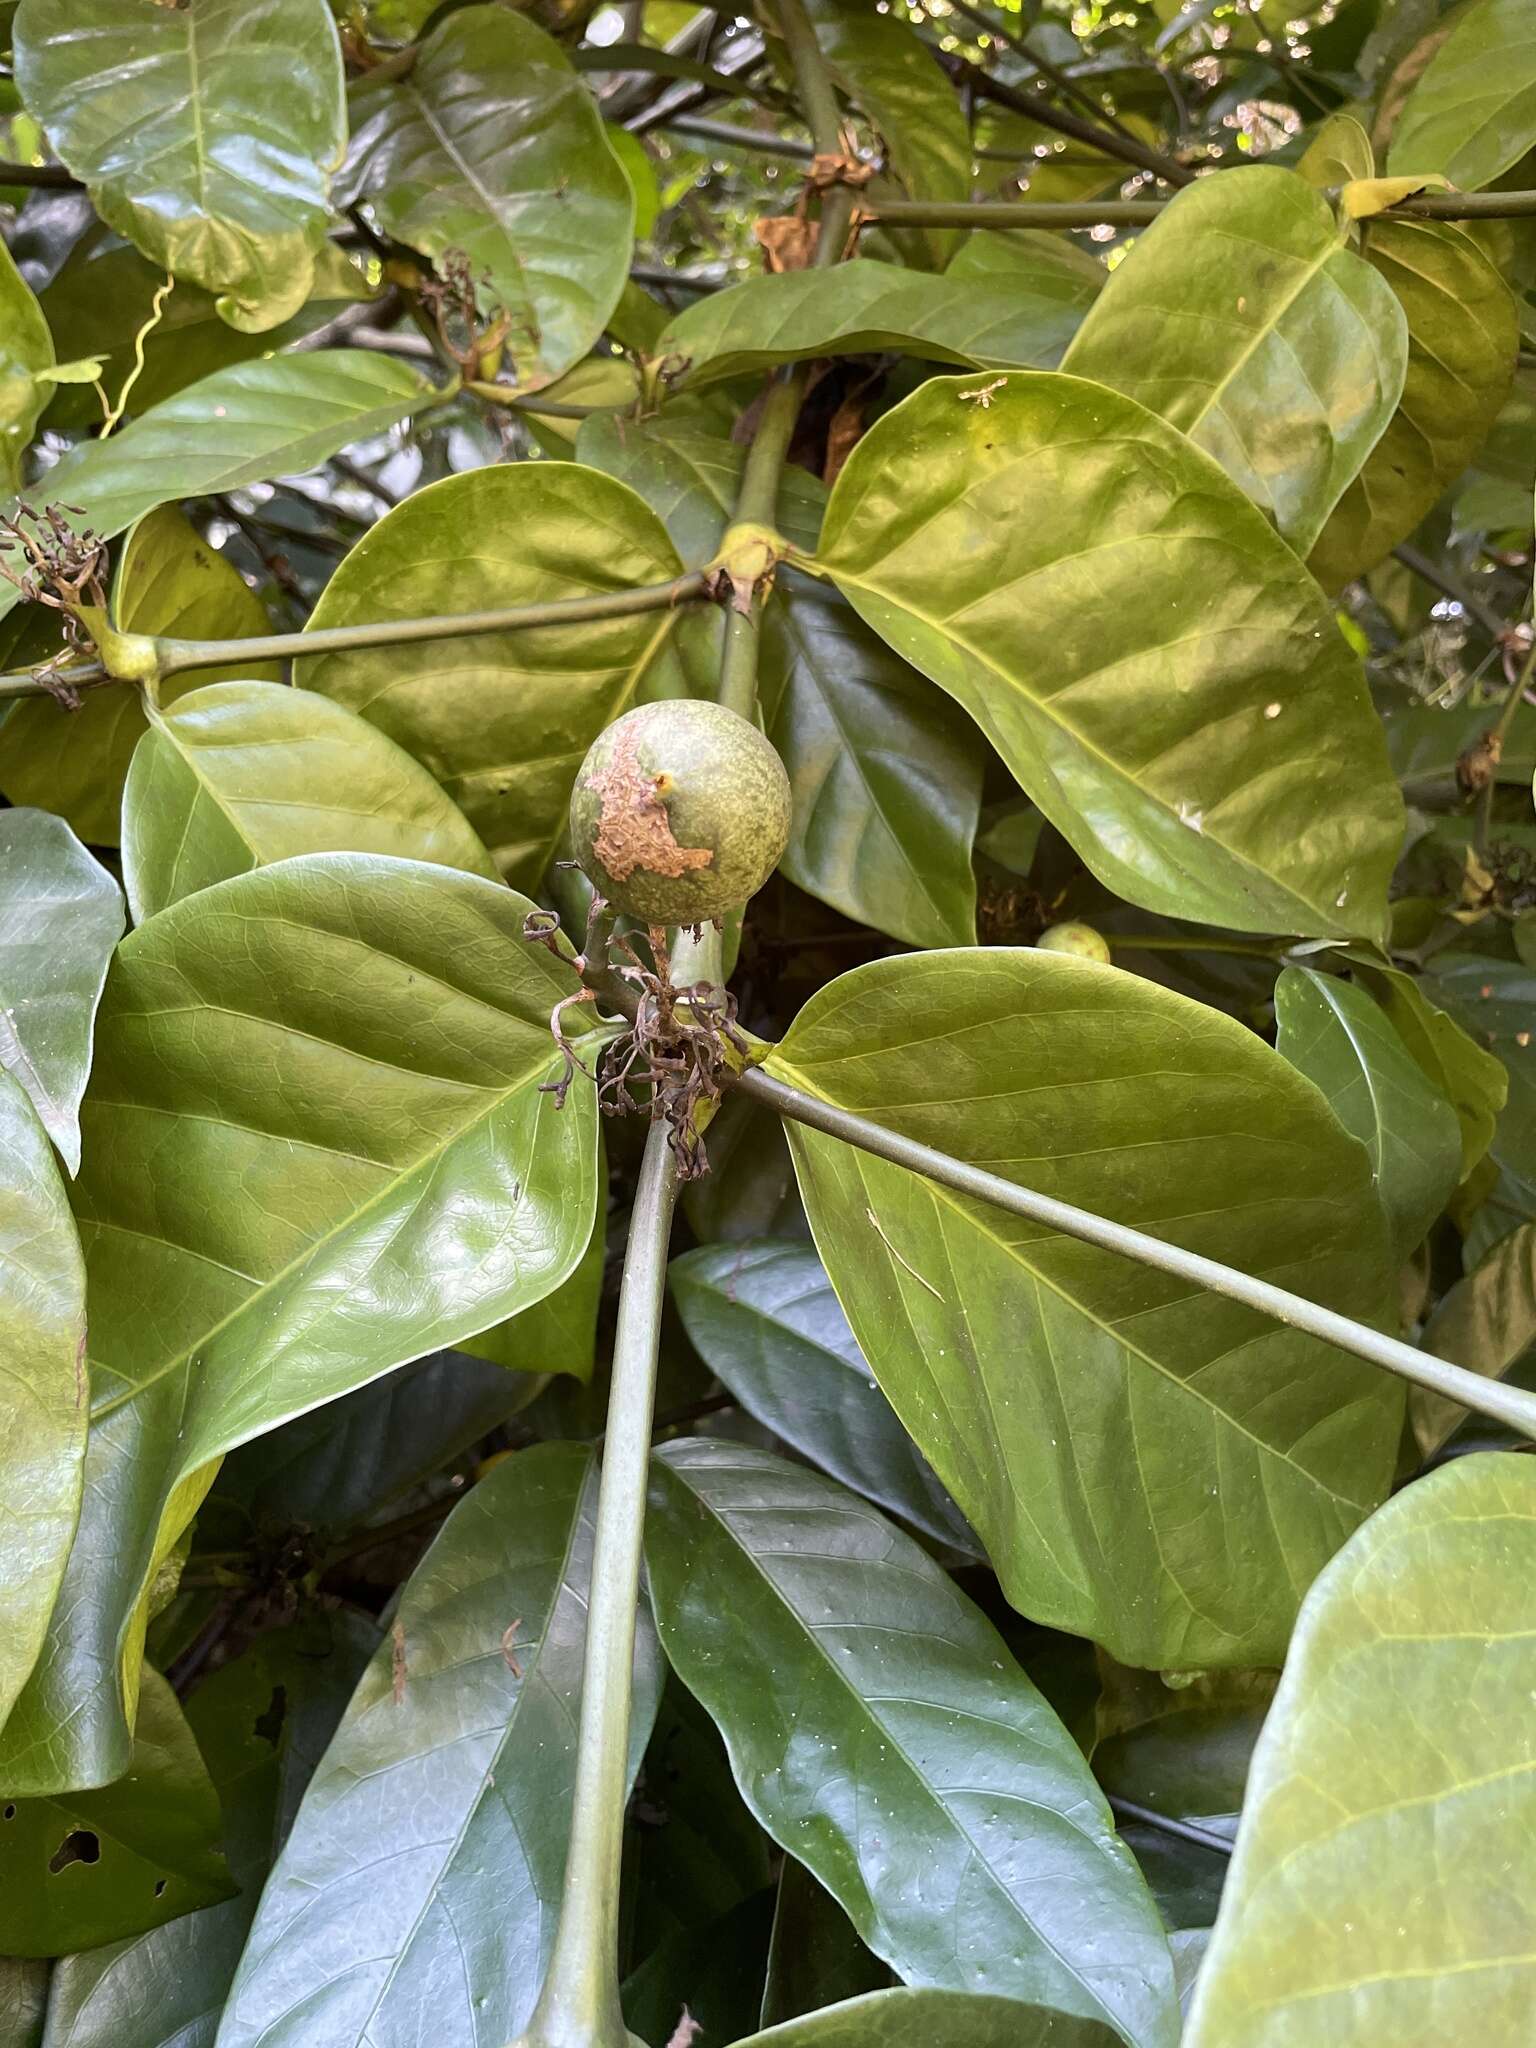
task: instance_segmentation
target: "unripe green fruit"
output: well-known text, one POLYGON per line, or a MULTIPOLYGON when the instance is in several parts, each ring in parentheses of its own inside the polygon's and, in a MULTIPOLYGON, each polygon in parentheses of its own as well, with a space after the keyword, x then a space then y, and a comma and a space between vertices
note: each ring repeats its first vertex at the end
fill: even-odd
POLYGON ((1080 922, 1065 922, 1048 927, 1035 943, 1038 949, 1068 954, 1106 964, 1111 964, 1111 950, 1104 938, 1095 928, 1080 922))
POLYGON ((687 925, 717 919, 752 896, 774 871, 788 841, 792 803, 787 775, 775 749, 757 729, 731 710, 702 700, 669 700, 635 708, 599 735, 582 763, 571 798, 570 821, 576 857, 597 890, 620 911, 654 925, 687 925))

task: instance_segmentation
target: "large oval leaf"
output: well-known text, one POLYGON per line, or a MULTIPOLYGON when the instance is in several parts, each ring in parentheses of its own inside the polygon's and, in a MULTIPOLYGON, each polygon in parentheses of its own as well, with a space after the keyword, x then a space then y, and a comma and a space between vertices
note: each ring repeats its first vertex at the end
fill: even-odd
MULTIPOLYGON (((221 2048, 360 2048, 384 2039, 500 2044, 517 2035, 531 2013, 548 1961, 566 1859, 596 1498, 595 1462, 589 1449, 566 1444, 537 1447, 501 1464, 459 1505, 405 1588, 394 1631, 365 1675, 315 1775, 267 1888, 218 2038, 221 2048)), ((628 1750, 632 1780, 659 1701, 661 1670, 654 1634, 642 1609, 628 1750)))
MULTIPOLYGON (((419 372, 395 358, 351 349, 254 360, 218 371, 138 417, 108 440, 82 441, 47 473, 46 500, 78 512, 77 523, 110 540, 155 507, 177 499, 213 494, 314 467, 353 441, 381 433, 437 399, 437 391, 419 372)), ((0 617, 11 610, 21 596, 14 586, 0 580, 0 617)))
POLYGON ((1461 1178, 1461 1135, 1455 1109, 1412 1058, 1387 1014, 1364 991, 1334 975, 1288 966, 1275 984, 1278 1051, 1324 1092, 1344 1127, 1365 1144, 1397 1257, 1404 1262, 1413 1254, 1461 1178))
POLYGON ((958 698, 991 738, 1025 789, 1108 887, 1147 908, 1243 930, 1376 935, 1384 928, 1386 885, 1400 845, 1403 811, 1361 675, 1320 592, 1273 529, 1207 456, 1129 398, 1062 373, 1025 373, 975 401, 962 380, 935 378, 878 422, 857 445, 832 492, 818 562, 895 649, 958 698))
MULTIPOLYGON (((1033 1619, 1093 1638, 1126 1663, 1179 1668, 1278 1662, 1304 1586, 1390 1484, 1403 1400, 1399 1383, 1238 1305, 936 1187, 899 1168, 791 1124, 791 1144, 819 1250, 863 1350, 893 1406, 981 1538, 1012 1602, 1033 1619)), ((1382 1312, 1389 1266, 1367 1158, 1310 1084, 1238 1022, 1122 971, 1039 951, 990 949, 873 962, 824 988, 802 1010, 768 1070, 816 1095, 992 1171, 1368 1319, 1382 1312)))
POLYGON ((1172 2043, 1178 2031, 1170 1958, 1150 1900, 1076 1746, 985 1619, 918 1545, 837 1484, 754 1448, 697 1439, 668 1444, 654 1458, 646 1556, 662 1641, 674 1666, 721 1726, 740 1790, 759 1820, 840 1899, 867 1944, 909 1982, 953 1990, 991 1991, 1110 2023, 1136 2044, 1172 2043))
POLYGON ((1455 185, 1471 191, 1491 184, 1536 144, 1536 39, 1527 0, 1481 0, 1458 15, 1451 32, 1436 50, 1402 108, 1387 166, 1394 175, 1441 172, 1455 185))
POLYGON ((355 134, 345 182, 349 201, 364 200, 386 232, 435 259, 452 250, 466 254, 477 282, 483 274, 511 323, 506 352, 517 383, 525 389, 544 385, 586 354, 600 334, 626 283, 634 223, 634 194, 586 88, 554 41, 524 17, 495 4, 451 11, 423 42, 407 77, 354 94, 355 134))
POLYGON ((1308 1594, 1272 1711, 1256 1748, 1233 1866, 1190 2016, 1188 2048, 1374 2048, 1387 2037, 1515 2043, 1528 2031, 1536 1950, 1536 1914, 1524 1879, 1536 1817, 1536 1651, 1536 1472, 1526 1458, 1497 1454, 1464 1457, 1399 1494, 1358 1533, 1308 1594))
POLYGON ((79 1108, 90 1070, 96 1014, 112 954, 125 924, 121 891, 61 819, 38 809, 0 810, 0 1066, 19 1082, 73 1175, 80 1166, 79 1108))
POLYGON ((274 327, 304 304, 328 225, 327 178, 345 148, 346 114, 340 44, 326 0, 195 0, 195 4, 151 7, 134 0, 22 0, 15 22, 16 75, 24 100, 69 168, 86 182, 101 217, 160 266, 222 294, 219 311, 233 325, 257 331, 274 327))
POLYGON ((985 278, 931 275, 864 258, 841 266, 758 277, 702 299, 671 321, 654 352, 676 360, 690 388, 712 384, 776 364, 823 356, 898 350, 939 361, 993 368, 1055 367, 1105 274, 1090 263, 1086 271, 1060 266, 985 278))
POLYGON ((591 1235, 595 1195, 595 1114, 590 1091, 574 1091, 562 1115, 539 1086, 560 1068, 547 1028, 551 1005, 576 985, 568 971, 520 937, 527 901, 488 881, 414 863, 336 854, 279 863, 182 900, 124 940, 103 1006, 77 1207, 90 1275, 93 1415, 84 1511, 46 1654, 9 1723, 0 1781, 17 1787, 103 1780, 122 1768, 142 1623, 140 1591, 206 1490, 218 1455, 241 1441, 545 1296, 574 1268, 591 1235))
POLYGON ((230 1870, 242 1888, 238 1897, 177 1918, 134 1938, 62 1957, 49 1986, 47 2027, 39 2048, 210 2048, 269 1867, 284 1839, 307 1781, 378 1638, 371 1620, 345 1608, 266 1635, 196 1688, 187 1705, 187 1718, 220 1799, 230 1870))
MULTIPOLYGON (((792 883, 843 912, 918 947, 964 943, 975 937, 975 882, 970 855, 979 811, 985 751, 975 727, 921 676, 898 659, 838 593, 786 567, 763 603, 758 692, 766 726, 791 778, 792 828, 781 866, 792 883)), ((593 421, 583 424, 578 446, 581 459, 629 482, 663 518, 687 567, 702 565, 716 552, 735 503, 745 451, 688 423, 593 421)), ((779 519, 788 536, 814 546, 826 498, 820 481, 791 468, 781 485, 779 519)))
MULTIPOLYGON (((562 833, 574 775, 593 737, 631 703, 650 663, 669 638, 677 615, 663 612, 574 625, 321 657, 296 664, 296 680, 358 712, 417 758, 456 801, 511 880, 536 887, 562 833)), ((548 601, 666 581, 681 574, 681 564, 657 516, 625 485, 577 464, 544 462, 493 467, 449 478, 411 497, 370 531, 337 571, 309 622, 315 628, 548 601)))
POLYGON ((1177 196, 1116 269, 1067 352, 1065 368, 1125 392, 1170 422, 1211 454, 1300 554, 1306 555, 1337 501, 1387 427, 1402 390, 1409 344, 1403 311, 1386 280, 1348 247, 1331 205, 1296 174, 1277 166, 1254 165, 1196 182, 1177 196))
POLYGON ((672 1260, 668 1279, 690 1340, 718 1379, 772 1433, 847 1485, 943 1544, 979 1555, 977 1541, 875 1383, 816 1253, 807 1243, 761 1239, 701 1247, 672 1260))
POLYGON ((191 692, 161 713, 140 741, 126 783, 122 837, 124 884, 137 923, 201 888, 289 857, 331 851, 374 853, 438 864, 499 879, 495 866, 462 814, 421 766, 374 727, 325 697, 269 682, 222 682, 191 692))
POLYGON ((0 1074, 0 1150, 7 1165, 0 1193, 0 1440, 5 1447, 0 1466, 0 1519, 6 1531, 3 1573, 0 1577, 0 1722, 2 1726, 41 1649, 78 1517, 86 1432, 85 1277, 79 1244, 54 1155, 33 1110, 15 1081, 0 1074))
POLYGON ((1408 322, 1408 366, 1399 407, 1358 477, 1348 486, 1312 549, 1308 565, 1330 591, 1377 564, 1416 527, 1476 453, 1491 430, 1509 390, 1516 363, 1519 325, 1513 297, 1492 263, 1470 236, 1451 224, 1395 218, 1368 224, 1365 254, 1398 296, 1408 322))
POLYGON ((0 1937, 9 1955, 55 1956, 112 1942, 229 1897, 235 1889, 221 1849, 221 1805, 196 1742, 169 1682, 147 1668, 129 1771, 118 1782, 76 1794, 7 1801, 0 1822, 0 1937))
POLYGON ((1113 2048, 1124 2036, 1098 2021, 1005 1998, 953 1992, 906 1988, 876 1992, 819 2010, 748 2037, 737 2048, 1113 2048))
MULTIPOLYGON (((63 817, 89 845, 110 846, 118 844, 123 788, 134 749, 148 727, 138 692, 128 686, 89 691, 72 712, 47 697, 16 702, 0 727, 0 785, 13 802, 38 805, 63 817)), ((272 631, 264 606, 229 560, 207 544, 178 508, 167 503, 139 520, 123 544, 113 584, 112 614, 119 631, 182 638, 234 639, 272 631)), ((162 705, 223 676, 276 679, 277 666, 246 663, 234 669, 204 670, 168 678, 159 686, 162 705)))

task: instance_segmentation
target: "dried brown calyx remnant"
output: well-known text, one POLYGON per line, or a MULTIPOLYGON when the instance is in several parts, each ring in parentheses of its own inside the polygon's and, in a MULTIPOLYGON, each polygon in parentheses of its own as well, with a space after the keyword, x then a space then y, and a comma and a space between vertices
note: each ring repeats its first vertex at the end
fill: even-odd
POLYGON ((638 762, 638 734, 620 729, 616 735, 608 763, 588 777, 585 786, 599 796, 600 816, 592 847, 597 859, 615 881, 624 881, 638 868, 667 877, 678 877, 714 862, 713 849, 681 847, 676 840, 662 792, 667 778, 647 776, 638 762))

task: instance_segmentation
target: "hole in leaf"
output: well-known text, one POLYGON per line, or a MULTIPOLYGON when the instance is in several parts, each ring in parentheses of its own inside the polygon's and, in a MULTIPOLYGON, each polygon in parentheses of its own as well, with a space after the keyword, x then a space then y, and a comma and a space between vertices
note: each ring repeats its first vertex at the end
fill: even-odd
POLYGON ((101 1852, 99 1838, 93 1831, 86 1829, 75 1829, 68 1834, 49 1862, 48 1868, 51 1874, 58 1874, 71 1865, 77 1863, 92 1865, 99 1860, 101 1852))
POLYGON ((274 1687, 267 1706, 252 1724, 252 1732, 257 1738, 267 1741, 274 1747, 278 1744, 286 1714, 286 1686, 279 1684, 274 1687))
POLYGON ((156 1882, 154 1889, 154 1897, 158 1899, 163 1896, 167 1887, 167 1880, 163 1878, 156 1882))
POLYGON ((8 1803, 3 1810, 3 1818, 8 1821, 14 1819, 17 1810, 14 1803, 8 1803))

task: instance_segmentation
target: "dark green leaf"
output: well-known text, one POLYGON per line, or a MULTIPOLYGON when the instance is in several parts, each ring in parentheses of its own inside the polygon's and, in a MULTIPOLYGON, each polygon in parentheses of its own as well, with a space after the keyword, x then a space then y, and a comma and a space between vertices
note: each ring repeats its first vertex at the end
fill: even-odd
POLYGON ((1438 961, 1427 991, 1480 1046, 1486 1046, 1506 1071, 1508 1093, 1492 1136, 1491 1154, 1501 1173, 1496 1199, 1509 1213, 1509 1223, 1536 1217, 1536 970, 1519 962, 1464 954, 1451 954, 1438 961))
POLYGON ((0 811, 0 1065, 21 1085, 72 1174, 80 1167, 79 1107, 90 1071, 96 1014, 113 949, 124 928, 122 893, 60 818, 33 808, 0 811))
POLYGON ((528 1404, 543 1383, 537 1376, 512 1373, 457 1351, 443 1351, 396 1371, 237 1449, 224 1463, 214 1487, 214 1501, 237 1503, 260 1529, 304 1524, 316 1529, 341 1529, 369 1521, 528 1404))
MULTIPOLYGON (((370 1666, 312 1782, 265 1894, 219 2038, 223 2048, 342 2048, 386 2039, 505 2043, 527 2022, 548 1960, 566 1855, 596 1490, 593 1453, 573 1445, 544 1445, 503 1462, 460 1504, 406 1587, 394 1632, 370 1666)), ((661 1672, 652 1629, 639 1634, 630 1746, 631 1772, 637 1767, 657 1704, 661 1672)))
MULTIPOLYGON (((791 569, 781 569, 764 607, 759 686, 766 726, 790 776, 793 801, 791 836, 780 866, 793 883, 853 918, 918 946, 968 942, 975 937, 971 847, 979 811, 984 749, 972 725, 890 650, 837 593, 791 569)), ((687 566, 705 563, 718 548, 739 483, 744 450, 693 427, 600 421, 582 427, 580 458, 630 483, 664 519, 687 566)), ((814 545, 826 497, 817 480, 791 469, 781 493, 780 521, 804 545, 814 545)))
POLYGON ((45 1959, 0 1957, 0 2039, 7 2048, 43 2048, 43 2034, 51 1967, 45 1959))
MULTIPOLYGON (((135 748, 148 726, 138 692, 127 685, 87 692, 73 713, 48 698, 16 703, 0 728, 0 784, 14 803, 33 803, 60 814, 90 845, 115 846, 119 839, 123 788, 135 748)), ((261 602, 226 558, 206 544, 180 511, 167 504, 141 518, 123 545, 113 587, 113 616, 120 631, 187 638, 242 638, 272 630, 261 602)), ((277 665, 245 663, 232 670, 208 670, 169 678, 161 687, 161 704, 170 705, 186 691, 232 675, 276 680, 277 665)))
POLYGON ((728 1095, 707 1131, 708 1174, 688 1184, 683 1195, 688 1221, 695 1237, 705 1243, 766 1236, 786 1238, 808 1235, 783 1125, 777 1114, 738 1095, 728 1095))
POLYGON ((986 368, 1054 367, 1103 280, 1103 270, 1046 265, 982 275, 975 264, 939 277, 866 258, 839 267, 758 277, 699 301, 674 318, 657 344, 657 353, 686 364, 686 387, 705 386, 780 363, 830 355, 901 351, 937 361, 986 368))
POLYGON ((19 488, 22 459, 37 421, 51 395, 51 387, 37 381, 38 373, 53 367, 55 356, 48 325, 34 295, 18 271, 9 251, 0 246, 0 483, 8 493, 19 488))
POLYGON ((1115 2048, 1123 2036, 1099 2021, 1002 1998, 923 1989, 898 1989, 878 1992, 815 2012, 745 2039, 737 2048, 1115 2048))
MULTIPOLYGON (((1425 1350, 1493 1379, 1504 1375, 1536 1342, 1536 1225, 1522 1225, 1496 1243, 1474 1269, 1447 1291, 1427 1324, 1422 1340, 1425 1350)), ((1440 1448, 1466 1416, 1465 1408, 1417 1387, 1410 1394, 1410 1415, 1420 1452, 1427 1458, 1440 1448)))
POLYGON ((22 0, 15 26, 16 77, 26 103, 69 168, 86 182, 101 216, 157 264, 221 295, 219 313, 235 327, 267 330, 294 313, 310 293, 315 257, 328 231, 327 180, 345 147, 346 117, 340 44, 325 0, 200 0, 194 6, 149 8, 140 0, 71 0, 62 12, 54 0, 22 0))
POLYGON ((1491 262, 1469 235, 1449 223, 1396 219, 1373 221, 1367 228, 1365 254, 1394 290, 1408 319, 1408 367, 1398 408, 1362 470, 1340 499, 1309 556, 1309 565, 1326 589, 1333 590, 1381 561, 1410 534, 1480 448, 1499 413, 1513 377, 1518 341, 1516 310, 1511 294, 1491 262))
MULTIPOLYGON (((1182 1668, 1278 1662, 1304 1585, 1390 1485, 1403 1398, 1400 1383, 1230 1301, 950 1193, 880 1160, 792 1125, 790 1139, 819 1250, 861 1345, 893 1406, 981 1538, 1013 1605, 1034 1620, 1094 1638, 1126 1663, 1182 1668)), ((879 961, 836 980, 807 1003, 768 1068, 785 1080, 943 1151, 1369 1320, 1383 1313, 1389 1262, 1366 1155, 1309 1082, 1238 1022, 1117 969, 1037 950, 992 949, 879 961)))
POLYGON ((1278 166, 1254 165, 1195 183, 1179 194, 1114 272, 1067 352, 1064 368, 1125 392, 1168 420, 1214 457, 1300 554, 1307 554, 1329 514, 1387 427, 1402 391, 1407 361, 1407 324, 1390 284, 1347 246, 1332 207, 1299 176, 1278 166))
MULTIPOLYGON (((968 124, 955 93, 935 57, 903 19, 874 12, 859 0, 811 0, 810 13, 822 54, 838 82, 880 134, 889 170, 908 195, 929 200, 964 200, 970 196, 972 148, 968 124)), ((956 239, 953 231, 925 230, 918 239, 935 267, 941 267, 956 239)))
POLYGON ((780 1878, 759 2024, 767 2028, 888 1986, 891 1974, 862 1942, 840 1906, 796 1857, 785 1855, 780 1878))
POLYGON ((230 1869, 242 1888, 239 1896, 125 1941, 62 1958, 53 1975, 43 2048, 213 2048, 220 2018, 270 1864, 287 1833, 300 1798, 378 1636, 373 1623, 344 1609, 264 1636, 196 1689, 186 1713, 222 1802, 230 1869))
MULTIPOLYGON (((577 625, 321 657, 296 664, 295 680, 361 714, 421 762, 463 810, 506 874, 521 886, 536 887, 563 831, 574 774, 596 733, 631 704, 652 661, 670 637, 678 615, 661 611, 577 625)), ((667 581, 682 570, 660 521, 628 487, 581 465, 542 462, 491 467, 446 479, 409 499, 372 529, 339 568, 309 622, 315 627, 507 607, 667 581)))
POLYGON ((1373 2048, 1389 2037, 1513 2043, 1527 2027, 1536 1936, 1529 1893, 1519 1880, 1536 1823, 1536 1719, 1531 1712, 1531 1583, 1536 1575, 1536 1469, 1524 1457, 1469 1455, 1400 1493, 1357 1534, 1309 1592, 1254 1762, 1230 1880, 1191 2011, 1188 2048, 1373 2048))
POLYGON ((547 1022, 553 1002, 575 986, 569 972, 520 938, 528 903, 500 886, 450 869, 336 854, 284 862, 182 900, 123 941, 103 1004, 77 1207, 90 1275, 93 1409, 84 1511, 45 1659, 11 1717, 0 1781, 21 1789, 110 1775, 126 1765, 124 1714, 142 1635, 141 1591, 204 1495, 223 1451, 549 1293, 575 1266, 590 1236, 595 1196, 595 1113, 590 1090, 575 1092, 560 1115, 539 1085, 559 1069, 547 1022))
POLYGON ((4 1569, 0 1576, 0 1725, 4 1722, 41 1649, 71 1543, 79 1510, 86 1431, 85 1338, 85 1277, 80 1248, 56 1160, 37 1117, 17 1082, 0 1074, 0 1149, 7 1166, 0 1202, 0 1459, 0 1520, 5 1527, 4 1569))
POLYGON ((852 451, 829 504, 819 562, 886 640, 966 705, 1031 796, 1106 885, 1144 907, 1240 930, 1378 934, 1384 925, 1386 884, 1401 841, 1402 809, 1362 678, 1320 593, 1267 522, 1205 455, 1132 400, 1076 378, 1045 372, 1011 378, 983 404, 963 398, 963 381, 936 377, 878 422, 852 451))
POLYGON ((1366 1146, 1395 1253, 1403 1261, 1413 1253, 1461 1179, 1461 1129, 1453 1105, 1431 1083, 1405 1047, 1389 1017, 1365 992, 1336 976, 1290 966, 1281 973, 1275 991, 1279 1052, 1324 1093, 1344 1127, 1366 1146))
POLYGON ((1045 2001, 1117 2025, 1133 2043, 1171 2043, 1177 2032, 1169 1957, 1151 1907, 1076 1747, 987 1623, 920 1547, 835 1483, 744 1445, 695 1440, 667 1444, 655 1457, 646 1553, 659 1626, 669 1659, 721 1726, 741 1792, 764 1826, 837 1896, 867 1943, 909 1982, 1045 2001))
POLYGON ((1508 1079, 1499 1062, 1467 1033, 1446 1011, 1431 1000, 1423 985, 1407 972, 1366 962, 1355 962, 1355 971, 1384 1009, 1409 1052, 1429 1080, 1433 1090, 1448 1100, 1456 1111, 1462 1134, 1462 1178, 1468 1176, 1487 1152, 1507 1096, 1508 1079))
POLYGON ((476 281, 488 276, 490 294, 510 317, 507 351, 515 380, 524 390, 546 384, 584 356, 600 335, 627 279, 635 212, 633 191, 590 96, 559 46, 526 18, 494 4, 452 10, 426 38, 406 78, 363 89, 352 98, 356 127, 345 181, 347 201, 365 203, 384 231, 436 260, 451 250, 466 254, 476 281))
MULTIPOLYGON (((48 472, 46 500, 79 509, 78 521, 110 540, 155 507, 176 499, 217 493, 314 467, 351 442, 380 433, 435 401, 436 391, 418 371, 395 359, 354 350, 324 350, 298 356, 263 358, 219 371, 143 414, 106 441, 86 441, 75 448, 48 472)), ((0 617, 20 601, 16 587, 0 581, 0 617)))
POLYGON ((1387 167, 1393 175, 1441 172, 1455 185, 1472 191, 1491 184, 1536 145, 1536 37, 1526 0, 1478 0, 1470 8, 1457 11, 1452 32, 1439 46, 1409 95, 1394 136, 1387 167))
POLYGON ((220 1801, 176 1697, 164 1678, 146 1667, 130 1766, 117 1783, 54 1797, 10 1800, 0 1812, 0 1950, 20 1956, 56 1956, 118 1940, 231 1896, 234 1888, 220 1848, 220 1801))
POLYGON ((941 1543, 979 1555, 976 1538, 878 1389, 818 1258, 809 1244, 769 1240, 705 1246, 672 1261, 669 1280, 690 1339, 716 1376, 765 1427, 832 1475, 941 1543))
MULTIPOLYGON (((1394 770, 1411 801, 1418 796, 1452 801, 1457 794, 1456 773, 1458 758, 1489 731, 1498 714, 1487 705, 1468 703, 1451 709, 1414 702, 1388 707, 1383 720, 1394 770)), ((1528 784, 1536 770, 1536 708, 1522 705, 1513 716, 1494 775, 1500 784, 1528 784)))
POLYGON ((625 2024, 644 2042, 669 2043, 685 2011, 711 2041, 737 2041, 757 2025, 774 1915, 776 1889, 771 1884, 699 1927, 683 1929, 666 1938, 622 1986, 625 2024))
POLYGON ((122 838, 124 884, 137 923, 202 888, 286 858, 321 851, 372 853, 439 864, 499 880, 495 866, 463 815, 417 762, 377 729, 327 697, 269 682, 220 682, 192 691, 153 718, 134 755, 125 788, 122 838))

